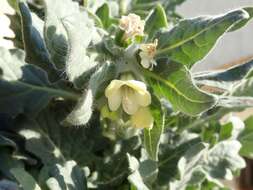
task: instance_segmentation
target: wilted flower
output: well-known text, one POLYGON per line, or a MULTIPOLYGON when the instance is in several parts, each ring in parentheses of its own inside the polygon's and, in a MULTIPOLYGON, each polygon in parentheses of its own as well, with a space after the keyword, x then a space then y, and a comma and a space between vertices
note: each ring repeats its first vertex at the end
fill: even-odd
POLYGON ((0 34, 0 46, 7 48, 13 48, 13 43, 9 40, 3 39, 6 37, 10 38, 14 38, 15 36, 14 32, 10 29, 10 19, 5 15, 7 14, 11 15, 15 13, 14 9, 13 9, 9 6, 7 1, 1 1, 0 4, 0 23, 1 27, 0 34))
POLYGON ((152 70, 153 65, 156 65, 156 63, 154 59, 155 53, 156 53, 156 49, 158 44, 158 40, 157 39, 153 42, 155 43, 143 44, 141 45, 140 48, 141 51, 139 55, 140 55, 141 59, 141 65, 145 68, 151 68, 152 70))
POLYGON ((141 20, 140 16, 131 13, 127 16, 122 16, 122 18, 120 20, 119 26, 125 33, 124 37, 125 39, 132 38, 139 35, 139 36, 143 36, 144 35, 144 31, 145 21, 143 20, 141 20))

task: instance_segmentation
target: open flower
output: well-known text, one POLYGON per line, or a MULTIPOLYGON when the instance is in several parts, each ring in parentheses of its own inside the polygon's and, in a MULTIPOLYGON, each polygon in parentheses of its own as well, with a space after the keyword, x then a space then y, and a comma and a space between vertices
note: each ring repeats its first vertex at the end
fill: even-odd
POLYGON ((140 16, 131 13, 127 16, 122 16, 122 18, 120 20, 119 26, 125 33, 124 37, 125 39, 132 38, 139 35, 139 36, 143 36, 144 35, 144 31, 145 21, 143 20, 141 20, 140 16))
POLYGON ((123 109, 127 114, 131 115, 135 114, 140 107, 145 107, 151 104, 151 96, 149 92, 147 90, 145 83, 135 80, 112 80, 108 87, 107 87, 105 91, 105 95, 108 99, 108 101, 109 107, 111 111, 115 111, 119 108, 121 104, 123 109))
POLYGON ((148 106, 151 104, 151 96, 147 89, 145 83, 135 80, 129 75, 124 75, 120 78, 123 80, 112 80, 108 86, 105 91, 105 95, 108 99, 108 103, 110 111, 115 111, 122 105, 123 110, 130 115, 131 124, 136 128, 152 128, 154 120, 148 106))
POLYGON ((148 68, 152 69, 154 64, 155 66, 156 64, 156 63, 154 59, 155 53, 156 53, 156 49, 158 44, 158 40, 157 39, 153 42, 155 43, 142 44, 140 47, 140 51, 141 50, 140 54, 139 54, 141 58, 141 65, 145 68, 147 69, 148 68))

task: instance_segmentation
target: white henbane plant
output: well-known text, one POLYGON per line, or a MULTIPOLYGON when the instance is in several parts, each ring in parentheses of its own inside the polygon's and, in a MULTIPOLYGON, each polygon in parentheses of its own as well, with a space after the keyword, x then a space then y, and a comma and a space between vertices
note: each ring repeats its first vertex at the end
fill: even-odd
POLYGON ((96 1, 48 0, 35 1, 7 0, 16 11, 16 16, 10 16, 11 27, 15 34, 14 44, 19 48, 8 50, 0 47, 0 180, 0 188, 32 190, 46 189, 53 190, 117 189, 145 190, 224 189, 223 181, 233 179, 245 165, 242 156, 253 158, 253 120, 251 116, 243 123, 239 118, 231 119, 225 124, 219 122, 222 117, 233 111, 240 111, 253 106, 253 60, 218 72, 191 73, 191 67, 204 58, 222 36, 239 29, 248 23, 253 15, 253 7, 240 8, 218 16, 201 16, 191 19, 182 19, 175 11, 175 7, 184 2, 180 0, 143 0, 123 1, 119 0, 96 1))

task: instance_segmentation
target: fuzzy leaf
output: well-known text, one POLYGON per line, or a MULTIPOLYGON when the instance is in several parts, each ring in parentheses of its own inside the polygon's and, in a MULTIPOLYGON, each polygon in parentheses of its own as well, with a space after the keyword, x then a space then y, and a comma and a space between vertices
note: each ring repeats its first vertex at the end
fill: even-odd
POLYGON ((175 12, 174 11, 176 7, 177 6, 181 5, 185 0, 173 0, 169 1, 165 0, 136 0, 134 1, 133 2, 133 8, 139 10, 149 10, 156 6, 159 3, 163 6, 166 11, 166 12, 169 11, 175 12))
POLYGON ((215 71, 200 73, 195 74, 194 77, 194 78, 199 85, 204 85, 221 88, 226 90, 231 91, 232 88, 235 87, 236 84, 240 83, 243 79, 247 77, 251 71, 253 67, 253 60, 250 61, 240 65, 235 66, 226 70, 219 71, 215 72, 215 71))
POLYGON ((16 0, 7 0, 9 4, 15 11, 19 12, 19 10, 18 1, 16 0))
POLYGON ((131 173, 128 177, 128 179, 133 186, 136 187, 137 190, 149 190, 149 189, 145 184, 141 175, 138 170, 139 170, 139 164, 138 160, 134 157, 128 154, 127 155, 129 164, 129 168, 131 172, 131 173))
POLYGON ((230 116, 227 123, 226 124, 221 126, 219 137, 219 140, 228 140, 226 139, 234 140, 238 139, 239 136, 245 128, 245 126, 242 120, 238 117, 234 116, 230 116))
POLYGON ((41 190, 41 189, 33 177, 22 168, 13 168, 12 167, 11 172, 17 180, 21 185, 23 189, 28 190, 41 190))
POLYGON ((110 17, 110 8, 108 4, 106 3, 105 2, 102 6, 97 9, 96 14, 100 19, 102 22, 104 28, 106 29, 111 25, 112 21, 110 17))
POLYGON ((77 84, 75 82, 80 77, 87 72, 89 72, 92 68, 96 66, 97 62, 87 54, 87 49, 92 40, 94 31, 94 24, 91 19, 89 19, 88 15, 85 11, 80 13, 76 13, 63 19, 63 24, 67 32, 68 42, 68 50, 66 62, 66 73, 70 81, 74 82, 75 86, 81 86, 77 84))
POLYGON ((51 177, 46 181, 47 185, 50 190, 64 190, 62 189, 71 190, 86 190, 87 188, 86 179, 85 175, 84 170, 80 169, 76 164, 75 161, 68 161, 63 165, 57 164, 49 170, 52 177, 51 177))
POLYGON ((158 166, 159 164, 158 183, 160 185, 164 185, 168 184, 168 181, 172 181, 177 175, 177 164, 180 158, 192 147, 200 143, 200 140, 196 134, 192 134, 187 132, 182 132, 179 137, 176 137, 172 138, 173 145, 171 142, 169 145, 167 141, 166 144, 162 144, 161 146, 161 150, 159 156, 159 161, 158 166))
POLYGON ((77 104, 73 110, 67 117, 64 122, 66 125, 70 125, 79 126, 84 125, 88 122, 92 115, 93 109, 93 103, 94 97, 92 92, 91 89, 88 89, 84 95, 80 98, 77 104))
POLYGON ((2 74, 0 80, 0 113, 7 113, 15 116, 21 113, 34 116, 46 106, 52 98, 57 97, 69 98, 75 100, 79 97, 78 96, 67 91, 57 88, 57 86, 49 83, 46 73, 42 70, 35 66, 31 65, 25 63, 24 58, 24 52, 20 50, 14 50, 10 52, 8 50, 1 48, 0 51, 0 69, 2 70, 2 74))
POLYGON ((241 133, 239 137, 239 141, 241 142, 242 146, 241 150, 240 151, 240 155, 250 158, 253 158, 253 140, 252 142, 253 136, 253 116, 250 116, 245 122, 245 130, 241 133))
POLYGON ((151 13, 146 19, 145 27, 145 31, 149 36, 150 40, 158 30, 162 28, 168 27, 168 25, 167 21, 166 14, 163 8, 160 4, 158 4, 151 13))
POLYGON ((246 77, 253 67, 253 60, 243 64, 237 65, 233 67, 226 70, 216 71, 218 72, 213 71, 204 73, 199 73, 194 75, 194 79, 197 80, 210 80, 219 81, 230 82, 237 81, 241 80, 246 77))
POLYGON ((158 66, 153 70, 156 72, 152 72, 145 70, 144 72, 147 77, 149 77, 149 83, 153 89, 156 95, 160 98, 164 98, 170 101, 175 111, 180 111, 191 116, 195 116, 213 107, 216 101, 214 97, 203 92, 198 89, 193 82, 191 78, 190 72, 184 67, 180 64, 162 61, 163 62, 158 62, 158 66))
POLYGON ((223 179, 232 180, 232 176, 233 178, 232 172, 234 172, 245 167, 245 162, 243 158, 239 156, 239 151, 241 147, 240 143, 238 141, 234 140, 229 140, 225 141, 222 141, 209 150, 207 158, 209 159, 204 163, 203 167, 206 175, 207 175, 208 179, 212 181, 217 182, 218 179, 223 179))
POLYGON ((166 56, 172 60, 183 64, 190 68, 193 64, 205 57, 215 44, 218 39, 229 29, 233 26, 240 21, 247 19, 249 16, 247 12, 243 10, 236 10, 217 17, 201 17, 190 19, 183 20, 177 24, 174 28, 169 31, 162 32, 157 34, 156 37, 158 40, 158 44, 157 57, 162 57, 166 56))
POLYGON ((224 97, 220 97, 217 103, 217 106, 226 107, 224 108, 238 109, 249 108, 253 107, 253 97, 240 97, 230 96, 226 96, 224 97))
POLYGON ((18 149, 17 148, 16 143, 11 140, 12 139, 7 138, 3 135, 0 133, 0 147, 8 147, 13 149, 14 150, 18 149))
POLYGON ((105 89, 105 84, 107 84, 113 77, 115 73, 114 66, 110 64, 105 64, 92 75, 89 82, 88 88, 86 92, 79 100, 79 101, 74 109, 67 117, 64 122, 65 124, 78 126, 85 125, 89 120, 92 114, 93 110, 93 100, 101 90, 103 93, 103 89, 105 89))
MULTIPOLYGON (((59 73, 52 62, 50 60, 48 52, 45 46, 44 41, 41 36, 38 29, 33 24, 33 19, 27 6, 23 3, 19 3, 19 7, 21 16, 22 24, 22 30, 23 36, 24 46, 26 53, 26 59, 25 57, 26 62, 36 65, 40 67, 46 71, 51 79, 55 81, 60 78, 59 77, 59 73)), ((36 21, 38 26, 39 25, 43 26, 43 21, 39 20, 38 21, 39 17, 36 21)))
POLYGON ((98 117, 95 115, 91 122, 92 127, 87 128, 65 127, 60 124, 65 117, 68 112, 68 108, 65 103, 58 102, 53 106, 49 106, 38 115, 35 121, 25 118, 17 122, 18 128, 19 128, 18 133, 26 140, 25 145, 26 150, 34 155, 39 158, 45 166, 53 166, 57 163, 63 165, 68 160, 75 160, 79 165, 84 166, 89 164, 94 161, 96 155, 93 155, 93 151, 98 151, 106 147, 105 139, 101 133, 101 128, 98 117), (80 152, 80 147, 87 147, 83 148, 80 152))
POLYGON ((23 167, 23 163, 17 158, 17 153, 16 155, 17 149, 18 151, 17 145, 13 140, 7 137, 7 133, 1 132, 0 137, 0 170, 1 176, 2 176, 11 180, 15 180, 14 176, 13 175, 10 170, 13 168, 18 167, 23 167))
POLYGON ((245 26, 253 17, 253 7, 244 7, 243 10, 245 10, 249 15, 248 19, 245 19, 240 22, 239 22, 232 27, 229 31, 230 32, 232 32, 241 28, 245 26))
POLYGON ((249 78, 249 79, 243 81, 240 85, 234 87, 236 88, 232 89, 231 94, 234 96, 245 96, 252 97, 253 95, 253 78, 249 78))
MULTIPOLYGON (((49 134, 47 134, 43 128, 44 127, 48 127, 43 125, 45 124, 39 124, 33 121, 27 119, 22 122, 21 121, 19 125, 21 128, 21 130, 19 130, 19 134, 26 139, 26 144, 25 142, 26 150, 32 153, 42 160, 42 161, 44 165, 53 165, 56 163, 63 163, 64 161, 64 157, 59 147, 57 147, 50 137, 49 134)), ((53 123, 54 122, 48 119, 50 118, 44 118, 48 120, 49 120, 49 124, 53 123)), ((59 126, 54 126, 57 127, 59 126)))
POLYGON ((0 180, 0 189, 5 190, 19 190, 19 188, 17 184, 11 181, 3 179, 4 180, 0 180))
POLYGON ((68 39, 66 30, 63 25, 62 20, 67 17, 70 16, 77 14, 79 11, 78 3, 72 2, 72 0, 44 0, 45 4, 45 17, 44 36, 46 44, 52 60, 58 68, 63 68, 65 65, 67 57, 68 48, 68 39))
POLYGON ((198 175, 198 170, 199 170, 204 157, 206 153, 208 148, 207 145, 200 143, 190 148, 183 157, 179 160, 178 164, 178 168, 180 173, 180 180, 170 183, 170 189, 173 190, 181 190, 185 189, 187 185, 200 183, 199 182, 203 179, 203 175, 199 174, 198 175))
POLYGON ((208 150, 207 146, 203 146, 197 145, 188 150, 184 156, 179 161, 178 166, 181 176, 179 181, 176 181, 170 184, 171 190, 181 190, 185 189, 187 185, 202 183, 205 174, 209 181, 215 182, 216 184, 220 184, 220 179, 232 180, 232 172, 234 172, 245 167, 245 162, 242 157, 238 155, 241 146, 239 142, 235 140, 228 140, 226 141, 222 141, 210 149, 208 150))

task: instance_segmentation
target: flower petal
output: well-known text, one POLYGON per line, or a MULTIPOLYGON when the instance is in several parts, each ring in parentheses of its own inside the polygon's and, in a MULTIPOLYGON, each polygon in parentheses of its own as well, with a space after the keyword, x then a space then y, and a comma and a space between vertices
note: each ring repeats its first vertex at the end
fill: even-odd
POLYGON ((113 94, 112 92, 108 98, 107 96, 108 100, 108 105, 111 111, 115 111, 120 107, 122 99, 122 94, 121 90, 118 90, 114 91, 113 94))
POLYGON ((135 91, 135 95, 136 99, 135 101, 137 101, 140 106, 145 107, 151 104, 151 96, 149 92, 147 91, 143 91, 139 92, 135 91))
POLYGON ((105 91, 105 95, 107 98, 116 91, 119 90, 120 90, 120 89, 125 83, 125 81, 117 80, 112 80, 108 86, 107 87, 105 91))
POLYGON ((142 52, 139 54, 141 58, 141 64, 145 69, 146 67, 146 69, 150 67, 150 59, 148 58, 146 53, 142 52))
POLYGON ((147 88, 145 83, 140 81, 134 80, 129 80, 125 82, 125 86, 126 85, 135 90, 139 92, 147 91, 147 88))
POLYGON ((137 112, 133 115, 131 117, 131 122, 133 126, 133 127, 140 128, 152 128, 153 126, 154 119, 148 107, 140 107, 137 112))
POLYGON ((123 90, 122 99, 122 105, 123 109, 127 114, 131 115, 135 113, 138 109, 139 105, 137 101, 136 100, 135 91, 133 89, 126 86, 121 90, 123 90))
POLYGON ((113 80, 106 89, 105 91, 105 95, 108 99, 108 104, 111 111, 116 111, 120 106, 122 99, 122 95, 121 88, 123 84, 124 86, 124 81, 117 80, 113 80))

